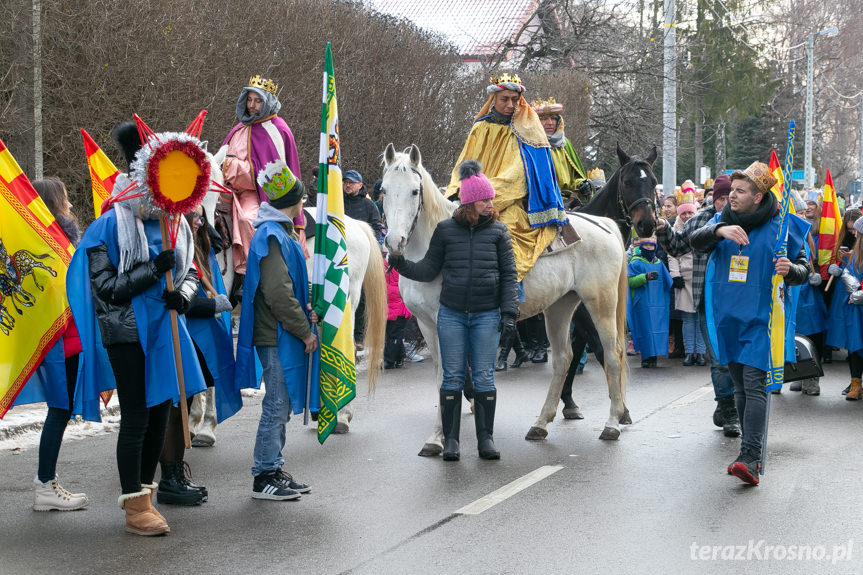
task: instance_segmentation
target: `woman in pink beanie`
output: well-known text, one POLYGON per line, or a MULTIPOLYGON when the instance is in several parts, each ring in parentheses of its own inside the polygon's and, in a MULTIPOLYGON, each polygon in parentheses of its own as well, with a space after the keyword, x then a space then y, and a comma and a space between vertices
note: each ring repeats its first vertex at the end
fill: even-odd
POLYGON ((429 282, 442 275, 442 285, 437 323, 443 371, 443 381, 440 390, 442 422, 445 441, 443 455, 445 461, 459 461, 459 430, 462 392, 469 362, 475 390, 475 421, 479 455, 482 459, 500 459, 500 454, 493 441, 493 426, 497 394, 494 384, 494 367, 496 351, 501 337, 509 337, 514 330, 518 310, 515 263, 510 236, 493 205, 494 189, 476 160, 466 160, 459 165, 460 193, 461 204, 450 218, 439 223, 432 236, 428 250, 420 262, 406 261, 403 256, 390 255, 389 262, 404 277, 417 281, 429 282))

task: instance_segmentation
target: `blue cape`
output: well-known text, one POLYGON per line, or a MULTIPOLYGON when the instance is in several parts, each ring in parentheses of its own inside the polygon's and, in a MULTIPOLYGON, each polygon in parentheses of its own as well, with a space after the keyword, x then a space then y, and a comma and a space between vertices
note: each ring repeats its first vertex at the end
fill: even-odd
MULTIPOLYGON (((708 260, 705 284, 705 308, 708 333, 718 362, 722 365, 734 362, 767 371, 770 351, 769 334, 769 318, 772 302, 773 251, 779 228, 779 216, 775 215, 768 223, 754 229, 748 234, 750 243, 744 247, 726 239, 719 242, 708 260), (749 256, 748 272, 746 282, 729 281, 730 257, 738 255, 749 256)), ((785 288, 785 314, 786 320, 785 353, 787 361, 796 362, 794 350, 795 305, 793 301, 796 289, 785 288)), ((804 238, 810 226, 794 214, 789 214, 787 252, 792 259, 803 249, 804 238)), ((714 216, 712 223, 718 223, 722 217, 720 212, 714 216)))
POLYGON ((42 362, 25 384, 13 403, 12 406, 44 402, 50 407, 68 410, 70 405, 66 381, 66 372, 63 337, 61 337, 47 352, 42 362))
POLYGON ((822 295, 807 282, 800 286, 799 297, 797 302, 796 323, 796 332, 806 336, 819 333, 827 329, 827 324, 828 312, 822 295))
MULTIPOLYGON (((88 420, 99 421, 99 392, 117 388, 114 374, 101 338, 94 307, 89 274, 89 249, 104 243, 111 261, 117 268, 119 260, 115 211, 111 210, 101 216, 88 227, 72 259, 67 277, 67 293, 80 338, 83 351, 80 358, 78 379, 72 412, 88 420)), ((167 286, 164 274, 160 280, 131 299, 140 343, 145 355, 146 406, 151 407, 170 400, 174 403, 180 401, 169 312, 161 295, 167 286)), ((186 394, 187 398, 206 389, 199 362, 187 329, 184 316, 178 315, 178 328, 186 394)), ((144 225, 151 260, 162 251, 159 225, 158 221, 145 221, 144 225)))
POLYGON ((842 281, 837 279, 834 283, 834 289, 829 312, 829 317, 825 345, 846 349, 850 354, 863 351, 863 306, 856 305, 848 303, 849 296, 842 281))
MULTIPOLYGON (((257 228, 250 245, 243 291, 243 300, 237 349, 235 384, 236 389, 260 387, 260 372, 255 369, 256 362, 260 365, 254 349, 253 341, 254 319, 254 300, 260 280, 260 262, 269 252, 269 238, 274 237, 278 241, 292 281, 294 295, 305 311, 309 302, 309 286, 305 258, 300 244, 289 236, 277 221, 265 221, 257 228)), ((297 414, 304 410, 308 367, 308 359, 303 342, 288 332, 278 322, 277 327, 277 345, 293 412, 297 414)), ((319 352, 314 352, 312 365, 313 377, 310 399, 310 411, 318 411, 319 402, 318 367, 319 352)))
MULTIPOLYGON (((189 334, 203 355, 208 369, 213 378, 218 422, 220 423, 237 412, 242 408, 242 397, 234 378, 235 364, 231 326, 231 316, 229 312, 223 312, 217 316, 206 318, 187 317, 186 321, 189 334)), ((213 286, 219 294, 226 295, 226 291, 213 250, 211 249, 209 256, 210 269, 214 271, 211 275, 213 279, 213 286)), ((197 296, 208 297, 208 295, 200 284, 197 296)))
POLYGON ((630 277, 653 271, 659 272, 659 279, 647 281, 643 286, 630 290, 630 298, 627 308, 627 318, 635 349, 640 351, 643 359, 656 356, 662 356, 668 354, 669 296, 672 280, 666 268, 658 259, 651 263, 640 257, 635 257, 628 263, 628 273, 630 277))
MULTIPOLYGON (((527 212, 530 226, 535 228, 550 225, 566 225, 567 219, 551 154, 551 149, 547 147, 536 148, 524 142, 513 132, 518 142, 527 184, 527 212)), ((474 123, 491 119, 491 114, 477 119, 474 123)))

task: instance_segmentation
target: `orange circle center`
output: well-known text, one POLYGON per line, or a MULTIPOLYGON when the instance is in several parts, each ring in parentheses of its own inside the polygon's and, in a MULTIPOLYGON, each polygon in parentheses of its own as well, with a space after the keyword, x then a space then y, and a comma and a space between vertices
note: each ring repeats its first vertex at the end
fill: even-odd
POLYGON ((201 167, 187 154, 179 150, 174 150, 167 153, 160 162, 157 170, 160 190, 163 195, 174 202, 180 202, 189 198, 194 191, 197 179, 202 173, 201 167))

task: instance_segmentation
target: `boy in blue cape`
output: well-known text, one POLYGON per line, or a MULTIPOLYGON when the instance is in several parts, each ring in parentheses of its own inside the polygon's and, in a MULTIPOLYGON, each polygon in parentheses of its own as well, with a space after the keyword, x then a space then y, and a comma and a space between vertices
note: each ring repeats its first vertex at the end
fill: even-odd
MULTIPOLYGON (((290 171, 286 165, 273 162, 260 171, 258 180, 270 201, 262 203, 257 218, 253 223, 256 230, 250 245, 243 291, 243 302, 237 348, 236 375, 239 388, 258 387, 259 383, 255 374, 255 352, 260 359, 266 390, 254 448, 253 483, 252 498, 283 501, 298 498, 312 489, 308 485, 295 481, 292 476, 282 471, 286 423, 290 420, 291 412, 300 413, 304 407, 309 355, 318 348, 317 336, 311 329, 311 323, 317 323, 317 315, 310 311, 308 278, 304 255, 292 222, 300 214, 304 185, 290 171)), ((318 397, 312 393, 310 411, 317 411, 318 397)))
POLYGON ((656 367, 656 356, 668 354, 669 292, 672 282, 668 271, 656 255, 656 243, 652 239, 641 242, 636 253, 629 262, 628 268, 630 299, 627 309, 627 318, 635 349, 641 352, 642 360, 642 368, 656 367))
MULTIPOLYGON (((803 284, 808 279, 808 266, 803 244, 807 226, 789 225, 787 252, 794 260, 784 257, 774 260, 773 253, 780 226, 776 197, 770 191, 776 181, 764 163, 755 162, 742 172, 732 173, 728 204, 714 220, 691 235, 692 247, 697 251, 711 253, 706 276, 705 303, 709 335, 719 362, 728 366, 735 389, 735 401, 742 427, 742 442, 739 457, 726 468, 729 473, 752 485, 759 483, 762 442, 767 412, 766 380, 770 351, 769 319, 773 296, 771 283, 774 272, 784 277, 785 287, 803 284)), ((786 310, 790 307, 785 289, 786 310)))

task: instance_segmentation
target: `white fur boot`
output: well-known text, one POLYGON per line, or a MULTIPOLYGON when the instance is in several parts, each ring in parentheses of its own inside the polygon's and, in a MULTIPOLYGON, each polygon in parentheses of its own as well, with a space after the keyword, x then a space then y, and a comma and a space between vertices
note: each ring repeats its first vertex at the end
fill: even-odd
POLYGON ((196 394, 196 398, 203 396, 202 399, 205 399, 205 404, 199 427, 197 428, 192 441, 192 446, 197 447, 209 447, 214 445, 216 439, 215 434, 217 423, 217 413, 215 401, 215 390, 212 386, 203 393, 196 394))

